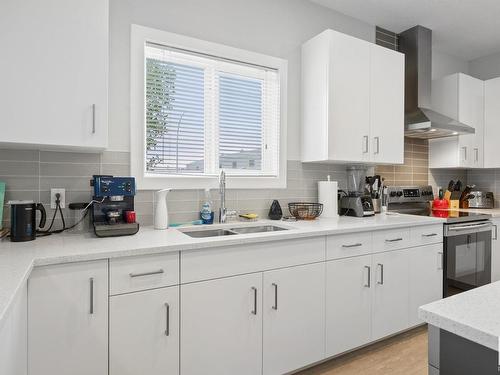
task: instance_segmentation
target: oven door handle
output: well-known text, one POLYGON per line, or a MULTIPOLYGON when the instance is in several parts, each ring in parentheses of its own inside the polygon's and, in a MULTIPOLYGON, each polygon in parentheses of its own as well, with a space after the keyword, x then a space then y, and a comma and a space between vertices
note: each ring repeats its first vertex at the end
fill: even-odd
POLYGON ((489 223, 484 223, 486 224, 477 224, 461 226, 452 226, 448 227, 448 230, 453 231, 470 230, 484 228, 488 227, 491 228, 493 224, 489 223))

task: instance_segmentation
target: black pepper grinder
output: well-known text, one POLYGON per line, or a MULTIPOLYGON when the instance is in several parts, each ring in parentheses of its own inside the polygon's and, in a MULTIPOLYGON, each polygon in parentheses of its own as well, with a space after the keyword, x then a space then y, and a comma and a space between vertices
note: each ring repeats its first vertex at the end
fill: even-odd
POLYGON ((268 216, 270 220, 280 220, 282 217, 283 216, 281 207, 278 201, 279 200, 274 200, 270 208, 268 216))

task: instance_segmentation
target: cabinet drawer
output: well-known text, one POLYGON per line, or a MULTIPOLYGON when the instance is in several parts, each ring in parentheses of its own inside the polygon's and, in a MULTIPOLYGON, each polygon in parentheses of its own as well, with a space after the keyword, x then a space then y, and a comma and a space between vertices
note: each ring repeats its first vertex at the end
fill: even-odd
POLYGON ((443 242, 443 224, 434 224, 432 225, 420 226, 411 228, 410 233, 410 237, 412 246, 418 246, 443 242))
POLYGON ((110 259, 110 294, 114 295, 174 285, 179 283, 179 252, 151 255, 143 256, 136 256, 110 259))
POLYGON ((410 228, 400 228, 396 229, 377 231, 373 232, 373 252, 380 252, 384 251, 400 249, 405 248, 410 246, 410 228))
POLYGON ((372 232, 365 232, 363 233, 354 233, 342 235, 327 236, 327 259, 337 259, 368 254, 372 252, 372 232))
POLYGON ((323 261, 325 260, 326 236, 318 237, 280 241, 272 241, 255 244, 245 244, 234 246, 225 246, 220 248, 185 251, 181 253, 181 284, 185 283, 255 272, 323 261))

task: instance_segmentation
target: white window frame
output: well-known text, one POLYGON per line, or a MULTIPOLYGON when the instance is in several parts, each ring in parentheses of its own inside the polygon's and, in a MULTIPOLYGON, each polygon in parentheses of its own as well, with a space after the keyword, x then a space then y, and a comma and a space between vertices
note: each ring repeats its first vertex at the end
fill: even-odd
POLYGON ((287 61, 282 59, 177 34, 133 24, 131 28, 131 65, 130 70, 131 80, 130 147, 131 151, 130 156, 131 174, 136 177, 138 190, 144 190, 168 188, 181 189, 195 189, 218 188, 218 176, 188 175, 177 175, 153 176, 145 174, 145 134, 146 130, 145 117, 145 58, 144 49, 147 43, 153 43, 170 47, 187 50, 231 60, 239 61, 251 64, 269 67, 278 71, 280 82, 280 114, 279 167, 277 176, 227 176, 227 188, 240 189, 253 189, 286 188, 287 156, 287 125, 287 61))

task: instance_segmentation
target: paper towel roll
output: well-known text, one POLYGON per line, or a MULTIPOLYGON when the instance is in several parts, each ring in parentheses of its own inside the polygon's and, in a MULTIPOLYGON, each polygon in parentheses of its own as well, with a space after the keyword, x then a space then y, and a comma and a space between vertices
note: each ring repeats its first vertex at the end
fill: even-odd
POLYGON ((318 181, 318 198, 319 203, 323 204, 323 211, 321 217, 332 218, 338 217, 338 202, 337 198, 338 190, 338 181, 318 181))

